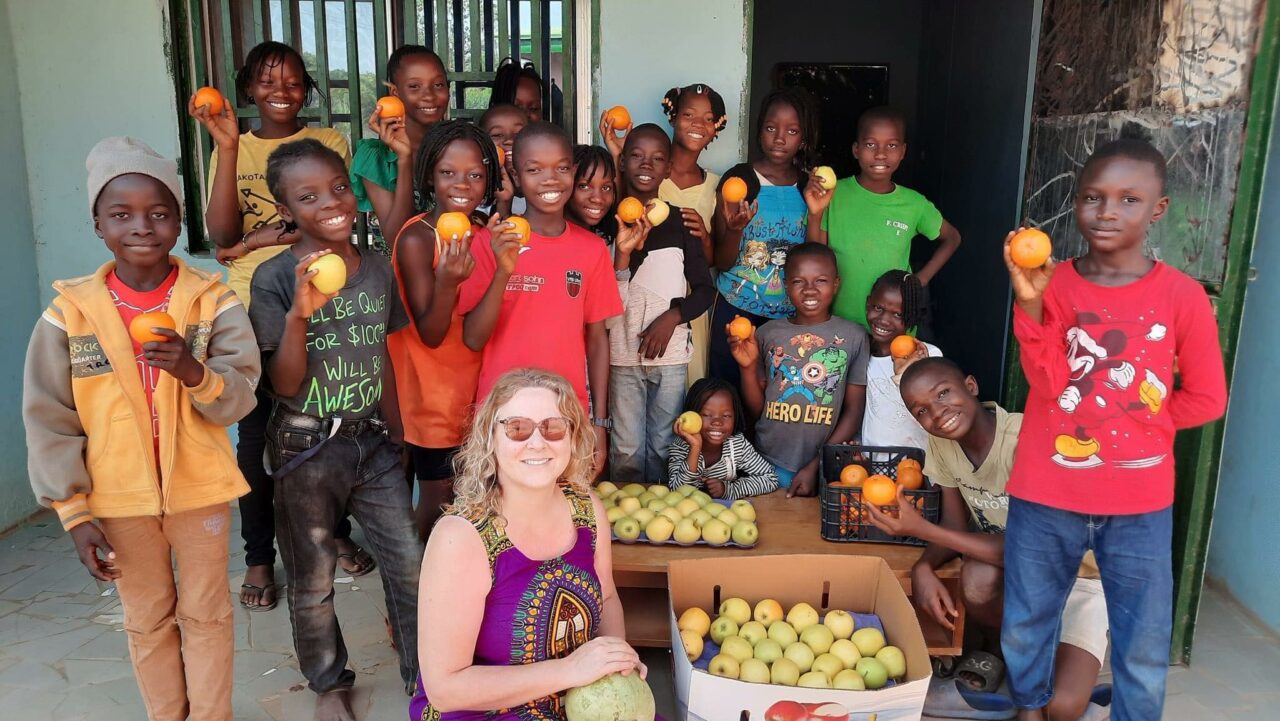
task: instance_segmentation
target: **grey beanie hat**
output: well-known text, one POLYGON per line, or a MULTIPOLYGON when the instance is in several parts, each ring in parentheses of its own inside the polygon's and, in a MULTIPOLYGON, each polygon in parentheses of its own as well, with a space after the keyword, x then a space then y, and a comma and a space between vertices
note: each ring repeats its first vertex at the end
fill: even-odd
POLYGON ((140 174, 149 176, 161 182, 171 191, 177 203, 180 216, 183 211, 183 195, 176 162, 160 155, 144 142, 131 137, 119 136, 102 139, 90 151, 86 160, 88 175, 87 188, 91 214, 103 188, 116 177, 127 174, 140 174))

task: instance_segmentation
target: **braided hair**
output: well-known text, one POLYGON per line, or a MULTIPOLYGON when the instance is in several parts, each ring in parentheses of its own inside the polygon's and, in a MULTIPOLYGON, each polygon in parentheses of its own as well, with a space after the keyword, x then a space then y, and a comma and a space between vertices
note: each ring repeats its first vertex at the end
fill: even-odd
POLYGON ((481 205, 491 204, 501 186, 499 165, 496 145, 481 129, 466 119, 440 121, 430 127, 423 139, 415 159, 413 174, 415 207, 418 212, 426 212, 433 204, 433 192, 432 175, 435 167, 449 145, 457 141, 470 141, 475 143, 481 152, 482 160, 488 171, 481 205))
POLYGON ((778 103, 789 105, 796 113, 801 129, 801 144, 793 160, 793 165, 803 173, 818 161, 818 144, 820 136, 820 117, 815 103, 811 95, 801 87, 783 87, 771 91, 762 101, 757 119, 755 131, 757 140, 763 131, 766 117, 773 106, 778 103))
POLYGON ((873 284, 869 295, 873 296, 878 292, 889 289, 897 289, 902 299, 902 316, 905 328, 909 329, 916 326, 923 320, 926 308, 923 286, 916 275, 906 270, 897 269, 886 272, 879 276, 873 284))
POLYGON ((249 51, 242 66, 235 75, 235 87, 237 94, 243 103, 252 104, 251 86, 262 74, 291 60, 296 62, 303 75, 304 95, 303 106, 309 105, 318 91, 318 83, 307 70, 302 56, 291 46, 276 41, 266 41, 255 46, 249 51))
POLYGON ((489 108, 501 104, 514 104, 520 80, 526 78, 535 82, 539 89, 539 96, 545 95, 546 87, 543 80, 536 70, 532 62, 525 62, 506 57, 501 60, 494 77, 493 87, 489 103, 489 108))
MULTIPOLYGON (((674 87, 668 90, 661 101, 663 111, 673 125, 678 115, 682 100, 691 96, 706 95, 711 106, 712 113, 715 117, 714 128, 717 135, 727 126, 727 110, 723 99, 719 93, 707 85, 699 83, 682 87, 674 87)), ((714 137, 707 143, 714 142, 714 137)))

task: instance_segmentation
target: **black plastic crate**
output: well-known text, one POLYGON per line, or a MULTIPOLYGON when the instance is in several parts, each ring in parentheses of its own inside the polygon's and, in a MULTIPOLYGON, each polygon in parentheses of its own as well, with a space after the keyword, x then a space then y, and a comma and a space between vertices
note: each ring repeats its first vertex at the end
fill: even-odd
MULTIPOLYGON (((861 488, 844 488, 831 486, 839 479, 841 471, 850 464, 862 465, 870 475, 881 474, 897 481, 897 466, 904 458, 911 458, 923 465, 925 452, 913 447, 877 447, 846 444, 833 444, 824 446, 820 468, 821 534, 824 540, 836 542, 868 542, 925 546, 926 542, 914 537, 889 535, 874 526, 864 514, 861 488)), ((940 518, 941 491, 927 480, 920 490, 906 491, 906 496, 928 521, 936 524, 940 518)))

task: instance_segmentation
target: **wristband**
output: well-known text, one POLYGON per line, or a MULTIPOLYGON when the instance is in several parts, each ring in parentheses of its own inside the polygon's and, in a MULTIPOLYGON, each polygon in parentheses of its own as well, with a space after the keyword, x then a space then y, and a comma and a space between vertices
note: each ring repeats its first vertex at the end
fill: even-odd
POLYGON ((592 418, 591 422, 593 426, 604 428, 605 430, 610 431, 613 429, 614 425, 612 420, 607 418, 592 418))

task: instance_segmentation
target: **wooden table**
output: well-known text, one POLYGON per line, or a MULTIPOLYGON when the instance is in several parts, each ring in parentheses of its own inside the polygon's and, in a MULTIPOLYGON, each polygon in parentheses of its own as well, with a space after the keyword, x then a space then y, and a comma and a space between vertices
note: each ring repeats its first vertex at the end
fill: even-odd
MULTIPOLYGON (((668 614, 667 565, 670 561, 713 557, 800 554, 841 554, 877 556, 885 560, 898 577, 908 595, 911 591, 910 569, 923 551, 919 547, 889 544, 828 542, 820 536, 820 510, 818 498, 785 498, 783 491, 751 499, 757 511, 760 540, 753 549, 727 547, 633 544, 613 543, 614 578, 625 612, 627 640, 635 646, 669 648, 671 644, 668 614)), ((965 611, 959 603, 959 561, 952 561, 938 570, 938 575, 956 600, 959 612, 954 631, 943 628, 931 618, 918 612, 927 645, 932 655, 960 655, 965 611)))

